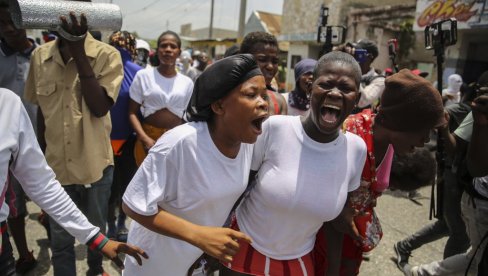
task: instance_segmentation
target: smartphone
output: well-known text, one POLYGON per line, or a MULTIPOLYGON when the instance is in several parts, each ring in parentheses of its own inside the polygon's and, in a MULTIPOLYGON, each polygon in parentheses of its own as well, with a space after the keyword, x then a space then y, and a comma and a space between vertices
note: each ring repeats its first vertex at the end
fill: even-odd
POLYGON ((396 56, 396 55, 398 48, 398 43, 397 39, 392 39, 388 40, 388 47, 389 55, 392 56, 396 56))
POLYGON ((367 51, 366 49, 354 49, 354 57, 358 63, 364 63, 366 61, 368 52, 367 51))

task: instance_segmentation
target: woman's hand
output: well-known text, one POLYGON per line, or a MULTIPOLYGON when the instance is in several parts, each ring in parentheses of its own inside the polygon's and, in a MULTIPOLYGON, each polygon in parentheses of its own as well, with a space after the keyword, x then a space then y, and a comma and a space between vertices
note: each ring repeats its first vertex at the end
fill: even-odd
POLYGON ((199 248, 209 255, 218 259, 223 262, 232 262, 234 255, 239 251, 239 241, 242 240, 250 244, 252 239, 243 233, 228 228, 216 227, 198 226, 196 231, 194 241, 191 243, 199 248))
POLYGON ((354 221, 354 216, 360 215, 359 211, 354 208, 346 203, 342 211, 337 218, 332 221, 331 223, 337 231, 348 235, 352 238, 357 241, 362 241, 363 238, 359 235, 359 232, 354 221))
POLYGON ((123 253, 131 256, 135 258, 139 265, 142 265, 142 261, 141 256, 148 260, 148 255, 141 249, 139 247, 111 240, 110 240, 102 247, 101 252, 102 254, 113 261, 119 268, 123 269, 124 267, 122 260, 118 256, 119 253, 123 253))
POLYGON ((143 139, 141 139, 141 141, 143 144, 146 151, 146 152, 150 150, 149 149, 153 147, 155 143, 155 140, 151 139, 153 138, 147 137, 143 139))

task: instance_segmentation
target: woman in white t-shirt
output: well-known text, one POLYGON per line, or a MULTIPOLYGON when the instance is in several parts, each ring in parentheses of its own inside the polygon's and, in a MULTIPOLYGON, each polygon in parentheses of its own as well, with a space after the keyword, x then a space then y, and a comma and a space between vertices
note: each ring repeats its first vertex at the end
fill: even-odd
POLYGON ((256 275, 314 275, 311 252, 314 247, 316 234, 324 222, 332 220, 338 216, 345 205, 348 193, 359 187, 361 174, 366 154, 366 146, 361 138, 353 134, 341 131, 342 124, 352 110, 357 101, 361 74, 359 66, 352 56, 341 52, 332 52, 323 56, 319 61, 313 73, 314 79, 311 91, 311 108, 307 117, 291 116, 272 116, 263 124, 263 133, 255 143, 250 177, 256 176, 255 183, 248 196, 237 209, 232 228, 251 236, 252 244, 240 243, 241 249, 219 275, 244 275, 240 273, 256 275))
POLYGON ((186 275, 189 268, 198 258, 204 252, 223 261, 230 261, 239 248, 238 241, 250 243, 249 237, 237 231, 222 227, 234 204, 247 187, 252 155, 253 145, 261 131, 261 125, 268 115, 267 92, 264 78, 252 55, 237 55, 220 60, 207 69, 197 80, 187 111, 188 123, 174 128, 163 135, 152 148, 129 185, 123 197, 124 212, 134 220, 129 231, 128 240, 144 249, 151 258, 144 261, 143 266, 139 267, 133 258, 126 258, 124 275, 186 275))
POLYGON ((156 67, 149 67, 137 73, 130 87, 129 120, 137 135, 137 139, 134 152, 136 162, 139 166, 147 154, 147 151, 154 145, 156 140, 166 131, 174 127, 183 123, 182 117, 191 95, 193 87, 193 83, 190 78, 176 71, 176 60, 179 56, 181 52, 181 41, 178 35, 171 31, 166 31, 159 36, 158 41, 158 46, 157 53, 159 60, 159 65, 156 67), (139 111, 142 115, 142 124, 139 117, 139 111))

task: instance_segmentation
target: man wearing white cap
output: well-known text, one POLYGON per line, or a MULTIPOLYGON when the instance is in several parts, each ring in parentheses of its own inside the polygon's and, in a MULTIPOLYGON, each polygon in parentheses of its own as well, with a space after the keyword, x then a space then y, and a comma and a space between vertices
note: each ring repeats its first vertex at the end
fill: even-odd
POLYGON ((150 49, 149 43, 144 40, 140 39, 136 39, 136 45, 137 59, 136 57, 135 63, 144 68, 148 67, 148 60, 150 49))

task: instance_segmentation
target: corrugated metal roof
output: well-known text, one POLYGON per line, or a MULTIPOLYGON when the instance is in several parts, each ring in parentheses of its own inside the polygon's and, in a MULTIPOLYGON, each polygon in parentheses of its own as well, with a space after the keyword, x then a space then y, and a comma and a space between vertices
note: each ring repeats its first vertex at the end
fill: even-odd
POLYGON ((275 36, 279 36, 281 32, 281 20, 282 16, 281 15, 260 11, 255 11, 255 12, 267 29, 267 31, 275 36))

